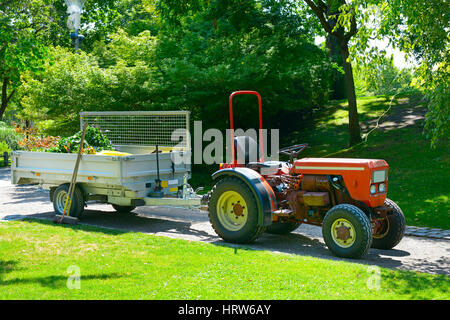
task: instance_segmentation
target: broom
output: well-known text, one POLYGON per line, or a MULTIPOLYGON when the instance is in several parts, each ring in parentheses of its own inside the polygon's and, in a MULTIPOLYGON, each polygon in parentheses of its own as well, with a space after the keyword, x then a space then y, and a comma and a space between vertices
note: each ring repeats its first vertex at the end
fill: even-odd
POLYGON ((68 196, 66 198, 65 204, 62 217, 61 215, 55 215, 53 221, 57 223, 78 224, 79 219, 75 217, 70 217, 70 210, 74 192, 78 172, 79 164, 81 159, 82 149, 83 148, 85 135, 88 123, 88 120, 84 124, 82 135, 75 165, 71 181, 68 192, 68 196), (66 214, 66 209, 67 211, 67 217, 66 214))

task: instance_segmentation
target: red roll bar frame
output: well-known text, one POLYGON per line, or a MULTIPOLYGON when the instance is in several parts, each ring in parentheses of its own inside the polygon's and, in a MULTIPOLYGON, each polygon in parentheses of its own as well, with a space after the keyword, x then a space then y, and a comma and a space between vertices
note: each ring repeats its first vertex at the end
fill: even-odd
POLYGON ((260 148, 260 155, 259 162, 265 162, 263 157, 264 153, 263 144, 263 136, 262 131, 263 127, 262 120, 262 106, 261 97, 259 93, 255 91, 244 90, 232 92, 229 98, 229 103, 230 125, 231 142, 232 160, 232 165, 233 169, 236 165, 237 161, 235 158, 234 135, 233 111, 232 102, 234 96, 242 94, 247 94, 256 95, 258 99, 259 115, 259 140, 258 144, 260 148))

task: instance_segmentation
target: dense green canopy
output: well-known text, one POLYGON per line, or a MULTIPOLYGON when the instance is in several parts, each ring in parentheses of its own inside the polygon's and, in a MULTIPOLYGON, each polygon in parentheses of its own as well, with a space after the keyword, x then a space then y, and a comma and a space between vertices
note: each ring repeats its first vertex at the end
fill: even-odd
MULTIPOLYGON (((235 90, 247 89, 259 91, 263 96, 267 127, 283 127, 282 120, 301 116, 326 103, 333 89, 343 90, 341 73, 352 63, 356 71, 356 91, 378 93, 396 93, 398 89, 414 85, 422 90, 428 103, 427 132, 433 143, 448 135, 449 16, 448 3, 437 0, 421 3, 411 0, 306 1, 270 0, 102 0, 87 0, 84 7, 81 32, 85 37, 79 52, 74 54, 66 25, 67 13, 63 0, 0 0, 0 81, 2 85, 0 117, 6 111, 24 119, 33 120, 49 133, 74 133, 78 126, 78 112, 84 110, 145 110, 190 109, 194 119, 202 119, 206 127, 226 128, 228 94, 235 90), (418 68, 412 73, 398 71, 384 52, 369 46, 372 39, 388 39, 390 43, 418 61, 418 68), (349 49, 349 59, 338 59, 340 53, 314 44, 315 37, 327 35, 332 36, 342 34, 349 49)), ((245 128, 255 125, 251 97, 240 97, 236 103, 238 122, 245 128)))

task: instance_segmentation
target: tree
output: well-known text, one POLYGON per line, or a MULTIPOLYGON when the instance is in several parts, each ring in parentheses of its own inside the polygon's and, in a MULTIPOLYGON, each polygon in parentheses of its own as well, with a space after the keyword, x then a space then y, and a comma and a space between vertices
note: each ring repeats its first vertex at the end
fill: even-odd
MULTIPOLYGON (((67 8, 63 0, 0 0, 0 103, 0 121, 7 107, 17 94, 18 89, 22 83, 22 78, 25 73, 34 74, 41 72, 48 56, 49 46, 61 46, 72 49, 72 45, 69 36, 69 31, 66 26, 67 16, 67 8)), ((91 51, 96 41, 104 41, 122 25, 131 25, 129 29, 136 29, 143 17, 151 11, 151 0, 87 0, 84 6, 81 31, 86 37, 82 49, 91 51), (135 8, 130 12, 129 7, 135 8)))
POLYGON ((342 56, 345 75, 346 87, 346 91, 348 103, 350 146, 362 142, 360 125, 359 125, 355 87, 352 67, 350 59, 349 46, 350 39, 356 34, 358 30, 355 12, 355 8, 344 0, 332 0, 328 1, 316 0, 303 0, 308 5, 319 20, 321 25, 326 32, 337 40, 342 56))
POLYGON ((13 1, 3 0, 0 4, 0 72, 1 92, 0 121, 6 109, 21 83, 21 75, 24 71, 37 72, 40 70, 46 53, 46 47, 42 40, 42 35, 51 22, 50 16, 52 9, 50 5, 50 1, 44 0, 37 0, 29 1, 21 0, 13 1))
POLYGON ((375 95, 392 95, 402 93, 415 94, 419 94, 418 90, 411 85, 412 79, 412 74, 411 69, 403 68, 405 69, 398 69, 393 62, 393 56, 387 57, 383 56, 372 63, 368 67, 361 64, 357 65, 354 71, 357 90, 357 94, 364 95, 370 94, 375 95))
MULTIPOLYGON (((125 24, 125 28, 109 34, 108 39, 94 43, 88 52, 81 50, 76 56, 70 48, 51 48, 49 55, 52 62, 45 62, 45 71, 40 75, 27 75, 21 93, 22 115, 46 125, 47 133, 72 133, 78 125, 78 112, 92 110, 172 110, 176 108, 192 110, 192 119, 202 118, 205 127, 227 128, 227 98, 230 92, 244 88, 258 90, 264 96, 265 112, 265 125, 282 127, 276 122, 278 113, 295 112, 307 113, 326 102, 330 83, 331 65, 325 52, 313 44, 313 30, 296 17, 277 9, 266 10, 257 6, 250 8, 244 5, 249 12, 243 12, 239 6, 231 10, 220 10, 213 5, 223 5, 223 1, 217 1, 210 6, 194 14, 184 14, 178 17, 179 23, 175 26, 166 20, 160 22, 159 29, 152 31, 154 24, 145 21, 132 28, 125 24), (135 34, 142 27, 141 33, 135 34)), ((250 125, 257 119, 252 108, 239 108, 242 103, 247 102, 248 96, 236 101, 238 111, 235 121, 250 125)))
POLYGON ((428 105, 425 128, 427 135, 431 140, 433 146, 440 140, 447 140, 450 134, 449 126, 450 108, 450 92, 449 88, 450 76, 450 38, 448 34, 450 22, 450 5, 449 1, 435 0, 422 1, 408 0, 374 0, 366 2, 378 6, 378 19, 377 28, 371 32, 371 36, 377 38, 387 38, 393 47, 400 49, 410 57, 414 57, 419 65, 415 71, 415 75, 418 79, 418 85, 423 89, 428 105))

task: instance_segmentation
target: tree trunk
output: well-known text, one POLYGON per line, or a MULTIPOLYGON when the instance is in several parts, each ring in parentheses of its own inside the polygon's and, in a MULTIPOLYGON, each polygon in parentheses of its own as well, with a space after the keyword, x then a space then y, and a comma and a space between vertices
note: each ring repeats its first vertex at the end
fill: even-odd
MULTIPOLYGON (((346 99, 345 77, 346 76, 336 69, 332 71, 333 79, 332 88, 332 92, 329 97, 333 100, 337 100, 346 99)), ((343 68, 344 67, 343 63, 342 54, 340 49, 340 45, 338 39, 334 35, 328 34, 326 38, 326 46, 329 50, 329 54, 331 61, 337 64, 343 68)))
POLYGON ((359 125, 356 96, 352 67, 351 62, 348 60, 349 56, 348 42, 344 42, 340 44, 344 67, 346 83, 346 90, 348 102, 349 120, 350 147, 362 141, 361 134, 361 130, 359 125))
POLYGON ((9 79, 5 77, 3 80, 1 96, 0 116, 0 120, 2 120, 4 113, 8 104, 8 103, 14 94, 15 92, 15 88, 8 96, 7 92, 9 79))
POLYGON ((4 78, 3 80, 1 98, 0 116, 0 120, 2 120, 4 112, 5 112, 8 103, 7 92, 8 82, 8 78, 4 78))

